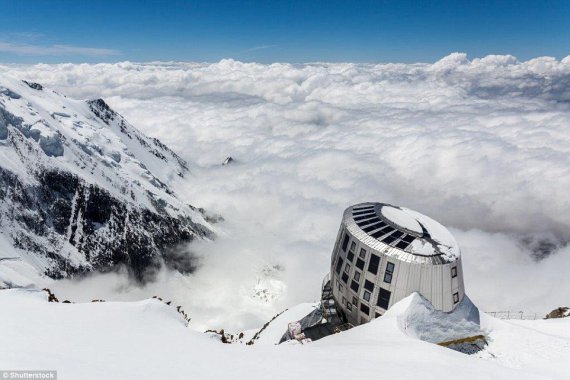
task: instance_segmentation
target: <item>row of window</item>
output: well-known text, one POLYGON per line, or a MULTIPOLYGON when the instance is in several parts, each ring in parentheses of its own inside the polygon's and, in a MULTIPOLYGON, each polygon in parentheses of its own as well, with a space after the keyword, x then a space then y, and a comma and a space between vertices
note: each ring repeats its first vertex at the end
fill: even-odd
MULTIPOLYGON (((362 277, 362 272, 365 269, 367 252, 365 248, 361 248, 357 258, 355 253, 357 246, 356 242, 351 240, 349 234, 344 233, 342 247, 344 252, 348 251, 346 255, 346 262, 339 253, 337 257, 337 262, 335 268, 336 274, 341 276, 342 282, 356 294, 359 295, 361 278, 364 280, 362 298, 365 302, 370 303, 375 287, 374 283, 362 277), (355 270, 351 281, 350 279, 351 265, 352 263, 361 271, 355 270)), ((370 258, 368 264, 368 271, 377 276, 380 264, 380 257, 370 252, 370 258)), ((385 309, 389 306, 390 292, 381 288, 380 289, 377 301, 377 305, 385 309)), ((391 283, 392 277, 395 267, 395 263, 387 262, 387 266, 384 278, 384 282, 391 283)), ((346 303, 348 311, 351 311, 353 306, 358 308, 358 298, 354 295, 352 305, 350 302, 346 303)), ((365 313, 368 318, 370 307, 363 303, 360 303, 360 311, 365 313)), ((343 285, 337 280, 338 289, 342 293, 343 289, 343 285)))
MULTIPOLYGON (((358 296, 360 288, 361 272, 354 270, 353 279, 349 280, 351 265, 356 257, 355 253, 357 245, 355 241, 351 241, 349 234, 345 233, 343 239, 343 252, 347 250, 350 242, 350 248, 348 251, 345 262, 341 256, 337 254, 337 261, 335 269, 338 276, 343 269, 341 280, 346 285, 358 296)), ((376 305, 386 310, 389 304, 391 293, 387 290, 380 287, 376 305)), ((368 264, 368 271, 377 276, 380 265, 380 257, 371 252, 368 264)), ((364 289, 361 297, 367 302, 370 302, 375 287, 374 283, 364 278, 364 289)), ((383 279, 384 282, 390 284, 392 281, 395 269, 395 264, 387 261, 383 279)), ((361 248, 356 259, 355 267, 364 272, 364 270, 367 253, 365 248, 361 248)), ((451 267, 451 278, 457 277, 457 267, 451 267)), ((457 292, 453 296, 454 303, 459 302, 459 296, 457 292)), ((339 291, 342 292, 343 286, 337 281, 339 291)), ((361 311, 363 311, 362 304, 369 311, 369 307, 361 303, 361 311)), ((352 308, 347 305, 347 309, 352 310, 352 308)), ((353 301, 358 299, 353 296, 353 301)), ((358 305, 357 301, 352 304, 358 305)), ((368 316, 368 312, 364 313, 368 316)))
MULTIPOLYGON (((348 311, 353 311, 353 306, 357 308, 360 303, 360 311, 368 317, 366 318, 370 317, 370 307, 366 303, 360 302, 356 296, 352 296, 352 302, 347 301, 343 295, 342 298, 342 304, 346 306, 348 311)), ((376 305, 386 310, 388 309, 388 307, 391 295, 391 292, 387 290, 380 287, 376 305)), ((337 284, 340 292, 342 292, 343 286, 337 280, 337 284)), ((370 292, 368 298, 364 298, 366 302, 370 302, 370 292)), ((381 315, 376 313, 375 318, 381 315)))
POLYGON ((404 233, 395 229, 380 219, 376 214, 374 210, 374 206, 366 206, 353 209, 353 218, 357 225, 365 232, 369 233, 370 236, 384 243, 398 248, 404 250, 414 241, 416 237, 404 233), (383 239, 377 239, 381 237, 383 239))
MULTIPOLYGON (((371 252, 368 268, 368 271, 374 275, 377 275, 380 264, 380 257, 371 252)), ((347 260, 345 268, 346 273, 350 273, 350 263, 354 262, 356 246, 356 242, 352 241, 351 245, 346 257, 347 260)), ((365 248, 360 248, 359 256, 356 261, 355 266, 362 271, 364 271, 366 255, 367 253, 365 248)), ((388 262, 387 263, 386 271, 384 277, 384 282, 391 283, 395 265, 394 263, 388 262)), ((346 248, 351 239, 347 232, 344 234, 343 249, 346 253, 346 248)), ((339 256, 336 269, 337 274, 340 274, 340 270, 342 267, 342 258, 339 256)))
MULTIPOLYGON (((366 303, 360 302, 359 303, 359 299, 355 296, 352 297, 352 302, 347 301, 343 295, 342 300, 343 305, 346 305, 348 311, 352 311, 353 306, 357 308, 360 303, 360 311, 366 315, 366 317, 370 317, 370 307, 366 303)), ((388 309, 389 301, 390 303, 391 292, 387 290, 380 287, 376 305, 386 310, 388 309)), ((370 303, 370 295, 369 291, 364 293, 369 295, 363 299, 367 302, 370 303)), ((338 288, 341 293, 343 288, 341 283, 337 281, 338 288)), ((377 313, 375 317, 379 316, 377 313)))

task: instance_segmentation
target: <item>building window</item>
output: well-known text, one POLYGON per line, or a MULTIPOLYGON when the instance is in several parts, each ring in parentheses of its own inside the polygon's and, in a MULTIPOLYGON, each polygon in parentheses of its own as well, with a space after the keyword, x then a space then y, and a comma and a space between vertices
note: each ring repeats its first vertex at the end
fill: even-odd
POLYGON ((383 315, 379 313, 375 313, 375 318, 377 318, 383 315))
POLYGON ((354 251, 356 247, 356 243, 354 241, 351 243, 351 247, 350 250, 353 251, 354 251))
POLYGON ((367 280, 365 280, 364 284, 364 288, 369 291, 372 292, 374 291, 374 285, 371 281, 367 280))
POLYGON ((354 292, 358 293, 359 287, 359 286, 358 282, 354 281, 352 281, 350 287, 354 292))
POLYGON ((347 304, 347 309, 350 311, 352 311, 352 305, 349 301, 347 304))
POLYGON ((337 281, 337 285, 339 292, 342 292, 343 291, 343 287, 341 283, 337 281))
POLYGON ((345 233, 344 239, 342 245, 342 250, 346 252, 347 247, 350 239, 348 234, 345 233))
POLYGON ((458 292, 457 292, 453 294, 453 298, 454 304, 458 303, 459 301, 459 296, 458 292))
POLYGON ((394 264, 390 262, 387 263, 385 274, 384 277, 384 282, 389 283, 391 283, 394 269, 394 264))
POLYGON ((365 259, 366 255, 366 250, 363 248, 361 248, 359 255, 360 258, 365 259))
POLYGON ((354 252, 350 251, 349 252, 347 255, 347 260, 351 262, 353 261, 355 255, 354 252))
POLYGON ((343 259, 339 257, 337 263, 336 267, 336 271, 337 275, 341 273, 340 272, 342 268, 343 263, 343 259))
POLYGON ((355 271, 354 275, 354 279, 355 281, 359 281, 360 279, 360 273, 356 271, 355 271))
POLYGON ((457 267, 452 267, 451 270, 451 277, 453 278, 457 277, 457 267))
POLYGON ((341 301, 343 305, 346 305, 347 301, 345 297, 343 296, 341 301))
POLYGON ((367 291, 364 291, 364 296, 363 294, 364 301, 365 299, 368 303, 369 302, 371 297, 371 293, 367 291))
POLYGON ((348 274, 344 273, 343 273, 342 277, 342 281, 346 284, 348 283, 348 274))
POLYGON ((353 296, 353 304, 356 305, 358 304, 358 301, 357 297, 353 296))
POLYGON ((358 258, 355 265, 357 265, 355 266, 361 270, 364 270, 365 263, 362 259, 358 258))
POLYGON ((368 306, 364 304, 361 303, 360 308, 361 312, 363 312, 367 317, 369 314, 370 310, 368 306))
POLYGON ((369 272, 375 275, 378 273, 378 270, 380 262, 380 257, 377 256, 373 254, 371 254, 368 269, 369 272))
POLYGON ((388 309, 391 293, 391 292, 380 287, 377 303, 378 306, 386 310, 388 309))
POLYGON ((349 273, 350 269, 350 264, 348 263, 346 263, 345 268, 345 272, 348 273, 349 273))

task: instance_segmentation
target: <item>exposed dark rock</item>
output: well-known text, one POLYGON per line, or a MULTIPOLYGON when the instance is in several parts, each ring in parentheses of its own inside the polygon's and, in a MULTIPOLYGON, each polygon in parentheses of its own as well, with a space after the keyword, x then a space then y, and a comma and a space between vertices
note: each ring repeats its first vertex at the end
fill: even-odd
MULTIPOLYGON (((178 252, 177 248, 191 241, 197 236, 202 237, 211 235, 209 231, 188 218, 174 218, 165 213, 159 214, 147 209, 127 206, 124 201, 116 199, 106 191, 92 184, 88 184, 69 172, 49 170, 37 174, 38 185, 32 186, 23 184, 16 175, 0 167, 0 201, 9 204, 17 223, 24 228, 14 236, 15 246, 51 259, 53 264, 45 274, 53 278, 61 278, 91 270, 107 271, 119 264, 125 264, 137 280, 145 282, 160 266, 161 258, 170 267, 185 273, 191 272, 196 266, 196 262, 191 255, 178 252), (86 257, 89 267, 73 264, 60 252, 62 240, 67 241, 86 257), (33 235, 50 238, 56 242, 52 245, 39 245, 33 235)), ((6 216, 0 214, 0 224, 6 216)))
POLYGON ((21 82, 23 82, 29 86, 31 88, 39 91, 43 90, 43 86, 40 84, 32 82, 29 82, 24 80, 21 82))
POLYGON ((560 307, 556 309, 555 309, 546 315, 545 318, 546 319, 561 318, 570 317, 570 308, 568 307, 560 307))
POLYGON ((56 294, 53 294, 49 288, 45 288, 42 290, 48 293, 48 302, 59 302, 59 301, 55 295, 56 294))

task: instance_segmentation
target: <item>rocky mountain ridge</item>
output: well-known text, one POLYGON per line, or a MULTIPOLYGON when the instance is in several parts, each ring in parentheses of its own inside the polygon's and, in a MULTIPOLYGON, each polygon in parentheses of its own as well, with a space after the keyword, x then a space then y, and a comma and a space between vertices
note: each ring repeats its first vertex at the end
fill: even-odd
POLYGON ((120 264, 125 264, 137 279, 143 281, 147 273, 165 263, 181 271, 193 270, 192 258, 171 253, 194 239, 213 238, 212 225, 204 218, 205 212, 185 203, 173 188, 190 174, 187 163, 157 139, 149 138, 132 126, 101 99, 84 101, 70 99, 38 84, 0 76, 0 286, 25 286, 40 277, 63 278, 91 271, 106 271, 120 264))

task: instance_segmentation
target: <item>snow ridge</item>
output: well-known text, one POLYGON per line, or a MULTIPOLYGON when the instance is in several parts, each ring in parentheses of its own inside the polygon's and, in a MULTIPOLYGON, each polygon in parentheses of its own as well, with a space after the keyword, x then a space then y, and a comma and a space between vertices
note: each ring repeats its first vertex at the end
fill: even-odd
POLYGON ((70 99, 41 85, 2 76, 0 80, 0 233, 0 240, 13 248, 8 252, 1 252, 0 257, 15 257, 0 268, 0 286, 24 286, 30 284, 12 273, 35 272, 41 277, 61 278, 88 271, 109 269, 119 263, 127 264, 139 280, 143 280, 145 271, 159 265, 160 257, 174 257, 167 252, 196 238, 213 237, 211 225, 204 219, 201 211, 184 202, 173 189, 177 183, 190 174, 187 163, 157 139, 149 138, 132 126, 101 99, 84 101, 70 99))

